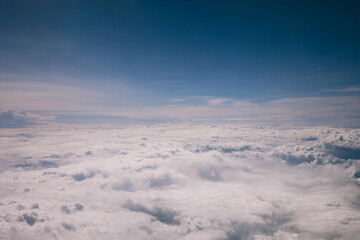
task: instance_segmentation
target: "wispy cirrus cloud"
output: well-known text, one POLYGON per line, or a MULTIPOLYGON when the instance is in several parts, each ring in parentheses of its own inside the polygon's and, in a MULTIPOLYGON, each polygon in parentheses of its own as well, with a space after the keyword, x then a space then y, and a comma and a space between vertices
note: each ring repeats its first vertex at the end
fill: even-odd
POLYGON ((187 100, 187 98, 179 98, 175 99, 171 99, 170 101, 175 103, 178 102, 183 102, 187 100))
POLYGON ((349 87, 351 88, 347 88, 333 89, 325 89, 322 91, 327 92, 342 93, 348 93, 348 94, 352 93, 356 93, 360 92, 360 87, 349 87))
MULTIPOLYGON (((120 110, 111 114, 131 118, 150 119, 187 120, 215 120, 219 121, 224 120, 252 122, 275 123, 282 123, 311 125, 318 124, 327 124, 341 126, 360 126, 360 98, 355 96, 340 96, 336 97, 288 98, 261 103, 254 103, 247 101, 226 100, 226 105, 212 104, 205 104, 192 106, 183 104, 147 107, 147 108, 140 107, 129 109, 120 110)), ((216 100, 216 102, 224 102, 220 101, 216 100)))
POLYGON ((42 111, 84 111, 88 112, 105 111, 113 110, 115 106, 130 106, 145 102, 144 99, 149 95, 150 91, 146 91, 139 88, 135 88, 123 82, 115 83, 109 85, 86 79, 79 79, 53 74, 33 75, 35 74, 0 74, 0 109, 9 109, 21 111, 25 110, 42 111))
POLYGON ((83 88, 55 83, 35 82, 37 81, 31 82, 18 81, 14 82, 0 82, 0 108, 4 109, 25 110, 56 110, 60 111, 65 110, 71 111, 76 110, 88 110, 93 109, 97 99, 98 100, 102 98, 102 94, 98 92, 89 90, 83 88))
POLYGON ((212 106, 220 106, 226 103, 228 103, 234 100, 230 98, 213 98, 215 99, 210 99, 208 102, 209 105, 212 106))

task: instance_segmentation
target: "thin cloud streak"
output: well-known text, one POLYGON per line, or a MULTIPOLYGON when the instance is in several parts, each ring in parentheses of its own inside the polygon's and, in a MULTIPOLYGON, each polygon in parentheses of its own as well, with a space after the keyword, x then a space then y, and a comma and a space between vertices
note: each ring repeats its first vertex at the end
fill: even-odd
POLYGON ((231 105, 221 107, 210 105, 200 105, 196 106, 182 105, 176 105, 156 106, 144 108, 141 107, 123 110, 118 112, 108 113, 108 114, 131 118, 144 119, 192 120, 224 120, 231 119, 241 121, 254 121, 268 123, 279 122, 283 123, 286 122, 300 124, 322 124, 354 126, 359 125, 360 113, 360 98, 353 96, 344 96, 340 97, 294 98, 288 98, 279 100, 275 100, 260 104, 243 101, 232 101, 231 105))
POLYGON ((325 89, 322 91, 327 92, 343 93, 355 93, 360 92, 360 88, 358 87, 351 87, 353 88, 349 88, 333 89, 325 89))
POLYGON ((176 121, 202 120, 211 121, 229 121, 253 121, 267 123, 283 122, 303 125, 326 124, 338 126, 360 126, 360 97, 356 96, 306 97, 302 98, 287 98, 274 100, 263 103, 255 103, 243 100, 241 101, 229 98, 216 98, 208 96, 196 96, 196 103, 192 103, 187 100, 191 97, 168 100, 164 105, 150 103, 151 105, 136 104, 136 102, 152 101, 146 91, 138 90, 125 85, 118 90, 114 88, 111 92, 83 86, 74 86, 57 83, 33 82, 25 82, 21 81, 9 82, 2 81, 0 85, 0 109, 4 110, 27 111, 41 111, 47 115, 55 115, 60 112, 70 117, 78 115, 123 117, 132 119, 176 121), (130 102, 135 104, 126 104, 130 102), (129 89, 129 93, 125 92, 129 89))
POLYGON ((21 110, 28 110, 26 111, 35 110, 56 110, 61 111, 65 110, 69 111, 80 110, 90 110, 94 108, 94 103, 96 99, 101 99, 102 95, 101 93, 84 89, 79 87, 68 86, 59 84, 36 82, 0 82, 0 108, 4 109, 21 110))
POLYGON ((209 105, 214 106, 221 106, 221 105, 232 101, 232 99, 230 98, 217 98, 209 100, 209 105))

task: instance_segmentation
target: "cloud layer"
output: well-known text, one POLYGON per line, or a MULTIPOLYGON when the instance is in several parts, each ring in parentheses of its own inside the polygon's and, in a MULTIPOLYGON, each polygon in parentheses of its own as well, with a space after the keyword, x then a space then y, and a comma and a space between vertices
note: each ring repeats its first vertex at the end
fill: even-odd
POLYGON ((207 96, 196 96, 172 100, 165 97, 159 97, 160 94, 142 89, 132 87, 127 84, 120 84, 112 86, 99 86, 94 83, 85 86, 75 80, 72 85, 67 82, 71 80, 58 77, 52 82, 46 81, 46 76, 39 77, 42 81, 30 76, 27 82, 21 80, 21 76, 0 75, 0 110, 9 109, 15 112, 32 112, 55 116, 73 123, 86 122, 90 119, 111 119, 118 122, 122 120, 157 121, 201 121, 251 123, 255 122, 259 123, 277 125, 327 125, 339 127, 360 127, 360 98, 354 88, 342 90, 348 95, 339 95, 315 97, 283 98, 257 103, 247 100, 238 100, 230 98, 219 98, 207 96))
POLYGON ((1 161, 0 178, 0 239, 224 239, 354 239, 360 234, 358 226, 360 221, 360 165, 357 161, 360 157, 359 129, 328 128, 322 127, 284 129, 230 125, 187 124, 183 123, 128 127, 100 126, 89 127, 72 125, 40 126, 23 129, 3 129, 0 138, 0 157, 1 161))

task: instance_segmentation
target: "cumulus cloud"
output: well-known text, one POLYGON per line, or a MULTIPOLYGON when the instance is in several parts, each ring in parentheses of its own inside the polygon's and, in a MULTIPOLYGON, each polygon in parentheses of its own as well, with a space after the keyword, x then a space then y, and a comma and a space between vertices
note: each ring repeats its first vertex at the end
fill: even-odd
POLYGON ((360 222, 360 165, 359 161, 360 137, 359 129, 319 127, 283 128, 229 124, 210 124, 181 123, 143 126, 126 126, 109 125, 95 126, 73 125, 36 125, 30 128, 4 129, 0 136, 0 156, 2 164, 0 168, 0 239, 193 239, 233 240, 238 239, 355 239, 360 234, 358 226, 360 222))

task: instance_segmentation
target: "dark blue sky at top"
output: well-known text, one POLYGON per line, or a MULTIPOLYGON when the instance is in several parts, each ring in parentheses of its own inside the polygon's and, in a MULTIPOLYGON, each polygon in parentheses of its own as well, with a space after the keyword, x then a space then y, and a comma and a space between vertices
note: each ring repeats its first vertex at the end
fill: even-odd
POLYGON ((110 85, 115 82, 125 82, 133 86, 152 90, 161 95, 175 98, 185 96, 210 96, 257 99, 322 95, 321 90, 360 86, 360 4, 354 1, 178 1, 15 1, 0 1, 0 71, 4 73, 22 73, 26 74, 55 73, 84 80, 80 84, 92 81, 99 85, 110 85))

